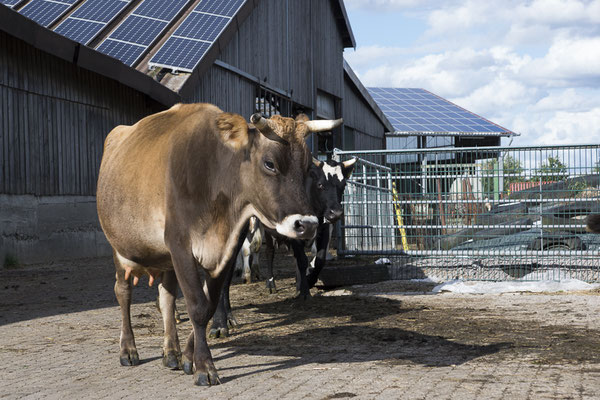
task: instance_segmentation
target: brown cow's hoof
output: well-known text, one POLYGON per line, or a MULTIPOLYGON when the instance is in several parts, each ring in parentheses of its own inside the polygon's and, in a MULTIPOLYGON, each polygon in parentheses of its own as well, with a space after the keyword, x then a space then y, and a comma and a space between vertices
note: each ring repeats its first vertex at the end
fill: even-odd
POLYGON ((238 323, 234 316, 230 313, 227 317, 227 323, 229 328, 236 328, 238 325, 238 323))
POLYGON ((183 366, 182 368, 185 374, 190 375, 194 374, 193 373, 193 362, 191 361, 186 360, 183 362, 183 366))
POLYGON ((136 349, 133 350, 125 351, 124 350, 120 356, 120 362, 122 366, 135 366, 140 364, 139 356, 136 349))
POLYGON ((209 338, 224 338, 229 336, 229 329, 226 327, 222 327, 218 328, 211 328, 209 332, 209 338))
POLYGON ((216 370, 212 370, 207 373, 197 372, 194 376, 194 384, 198 386, 205 386, 216 385, 221 383, 216 370))
POLYGON ((175 351, 171 350, 165 355, 163 352, 163 358, 162 362, 165 367, 173 370, 182 368, 181 367, 181 361, 180 354, 175 351))

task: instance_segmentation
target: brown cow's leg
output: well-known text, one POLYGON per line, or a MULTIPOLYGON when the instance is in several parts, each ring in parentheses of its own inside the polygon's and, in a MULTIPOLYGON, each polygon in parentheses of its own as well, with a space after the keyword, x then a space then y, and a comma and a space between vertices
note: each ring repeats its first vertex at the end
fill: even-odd
POLYGON ((167 271, 162 274, 161 282, 159 285, 159 296, 160 308, 163 320, 164 328, 163 362, 163 366, 173 369, 179 368, 181 363, 181 353, 176 325, 175 305, 177 286, 177 279, 174 271, 167 271))
POLYGON ((184 251, 171 249, 172 257, 178 282, 184 295, 189 316, 192 323, 193 329, 183 354, 183 371, 188 374, 194 371, 194 384, 204 386, 220 383, 219 378, 206 339, 206 331, 207 325, 215 310, 218 302, 224 275, 222 273, 217 280, 206 276, 203 282, 198 273, 195 260, 192 255, 184 251))
POLYGON ((131 366, 139 364, 139 356, 136 347, 133 333, 131 325, 130 309, 132 294, 132 290, 131 277, 125 280, 125 270, 118 259, 115 251, 113 249, 113 255, 116 271, 116 282, 114 287, 114 291, 122 313, 122 323, 120 339, 120 363, 124 366, 131 366))

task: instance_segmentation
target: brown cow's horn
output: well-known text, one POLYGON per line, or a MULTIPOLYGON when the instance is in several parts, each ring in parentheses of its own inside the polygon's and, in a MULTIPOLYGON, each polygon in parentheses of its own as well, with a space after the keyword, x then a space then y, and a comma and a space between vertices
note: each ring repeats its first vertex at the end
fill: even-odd
POLYGON ((266 137, 271 140, 277 141, 283 143, 287 143, 287 141, 277 135, 277 134, 272 127, 271 120, 265 118, 259 113, 255 113, 250 117, 250 121, 256 128, 261 133, 266 137))
POLYGON ((303 122, 308 128, 309 132, 319 132, 332 130, 343 123, 343 119, 340 119, 333 120, 316 120, 303 122))
POLYGON ((260 113, 256 113, 252 115, 251 114, 250 121, 257 129, 261 130, 268 126, 268 122, 260 113))

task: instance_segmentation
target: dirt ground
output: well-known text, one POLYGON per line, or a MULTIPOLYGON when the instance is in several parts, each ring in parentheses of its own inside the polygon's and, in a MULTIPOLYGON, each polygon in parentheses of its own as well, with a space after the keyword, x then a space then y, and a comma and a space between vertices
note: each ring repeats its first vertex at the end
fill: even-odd
MULTIPOLYGON (((165 370, 161 364, 162 322, 154 304, 156 288, 148 288, 143 280, 134 292, 133 325, 142 365, 131 368, 119 367, 118 354, 120 315, 112 290, 114 274, 110 259, 0 270, 0 398, 62 398, 75 395, 81 398, 180 398, 192 395, 198 398, 304 398, 325 399, 342 398, 489 399, 567 399, 600 398, 600 293, 471 295, 431 294, 432 284, 396 281, 328 290, 313 289, 309 302, 294 300, 293 259, 280 253, 277 258, 277 294, 267 294, 264 282, 232 286, 231 299, 239 325, 230 337, 208 341, 223 384, 209 388, 193 387, 191 378, 180 371, 165 370)), ((176 304, 185 320, 179 325, 179 337, 184 339, 191 328, 182 298, 176 304)))

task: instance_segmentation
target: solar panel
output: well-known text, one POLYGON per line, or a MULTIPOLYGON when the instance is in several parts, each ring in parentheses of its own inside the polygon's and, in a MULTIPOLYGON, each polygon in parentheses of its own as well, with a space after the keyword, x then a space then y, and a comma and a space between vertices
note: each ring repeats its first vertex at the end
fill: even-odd
POLYGON ((500 135, 514 133, 423 89, 403 88, 366 88, 394 127, 396 133, 413 134, 437 134, 454 133, 500 135))
POLYGON ((0 0, 0 4, 4 4, 5 6, 12 7, 16 5, 20 0, 0 0))
POLYGON ((87 44, 95 37, 98 32, 104 28, 105 24, 100 22, 90 21, 72 18, 68 18, 55 28, 55 32, 83 44, 87 44))
POLYGON ((135 60, 144 50, 144 46, 108 39, 107 39, 98 47, 98 51, 117 59, 130 66, 135 60))
POLYGON ((167 28, 173 19, 183 8, 190 0, 170 0, 166 2, 163 0, 143 0, 134 10, 98 47, 97 50, 120 60, 126 64, 131 66, 137 62, 147 49, 167 28))
POLYGON ((212 0, 208 1, 206 0, 200 2, 195 9, 195 11, 226 16, 230 18, 234 16, 245 0, 212 0))
POLYGON ((164 67, 177 71, 192 72, 213 43, 219 36, 246 0, 202 0, 152 58, 149 63, 149 67, 164 67))
POLYGON ((80 6, 70 17, 101 22, 108 23, 121 11, 129 4, 131 0, 88 0, 80 6))
POLYGON ((23 15, 32 20, 45 27, 47 27, 57 20, 74 4, 75 0, 33 0, 26 4, 19 12, 23 15))
POLYGON ((87 44, 131 2, 131 0, 88 0, 56 27, 54 31, 64 36, 81 43, 87 44))

